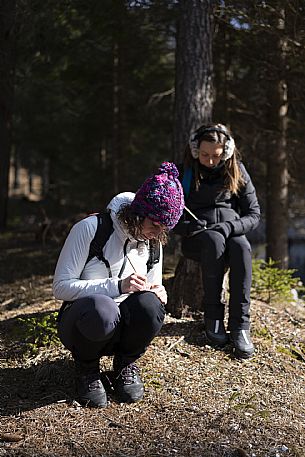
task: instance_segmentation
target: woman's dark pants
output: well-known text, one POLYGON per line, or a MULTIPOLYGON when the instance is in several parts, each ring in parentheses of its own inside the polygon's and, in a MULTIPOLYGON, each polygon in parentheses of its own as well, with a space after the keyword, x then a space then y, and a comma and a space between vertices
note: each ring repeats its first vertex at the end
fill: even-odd
POLYGON ((165 308, 153 292, 138 292, 130 295, 119 306, 112 298, 102 295, 94 295, 75 300, 72 304, 68 306, 62 314, 58 324, 59 337, 66 348, 70 350, 76 360, 88 361, 99 358, 103 355, 111 355, 118 354, 131 363, 140 357, 155 336, 160 332, 165 316, 165 308))
POLYGON ((229 303, 229 311, 228 330, 234 330, 249 329, 250 324, 249 321, 250 293, 252 277, 252 261, 251 248, 250 244, 245 236, 234 236, 226 240, 220 233, 212 230, 207 230, 192 237, 184 239, 182 243, 182 250, 185 257, 192 259, 201 263, 204 294, 203 301, 205 318, 220 320, 224 319, 224 305, 221 301, 224 274, 226 267, 229 267, 229 290, 230 294, 229 303))

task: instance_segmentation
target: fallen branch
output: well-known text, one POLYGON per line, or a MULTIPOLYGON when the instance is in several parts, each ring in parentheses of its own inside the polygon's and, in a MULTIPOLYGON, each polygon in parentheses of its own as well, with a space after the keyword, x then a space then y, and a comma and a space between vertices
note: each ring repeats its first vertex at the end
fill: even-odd
POLYGON ((165 350, 169 352, 171 349, 182 341, 184 340, 184 336, 181 336, 181 337, 170 345, 170 346, 165 350))

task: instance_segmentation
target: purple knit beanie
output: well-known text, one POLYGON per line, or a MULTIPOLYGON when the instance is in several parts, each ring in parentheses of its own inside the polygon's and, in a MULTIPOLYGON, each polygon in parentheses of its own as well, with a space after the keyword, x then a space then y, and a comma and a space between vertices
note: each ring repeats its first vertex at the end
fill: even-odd
POLYGON ((167 162, 163 162, 159 168, 157 174, 153 175, 146 180, 138 190, 131 204, 132 210, 139 215, 147 217, 154 221, 166 226, 168 229, 172 229, 178 222, 182 214, 184 207, 184 198, 182 186, 178 179, 179 173, 174 163, 167 162))

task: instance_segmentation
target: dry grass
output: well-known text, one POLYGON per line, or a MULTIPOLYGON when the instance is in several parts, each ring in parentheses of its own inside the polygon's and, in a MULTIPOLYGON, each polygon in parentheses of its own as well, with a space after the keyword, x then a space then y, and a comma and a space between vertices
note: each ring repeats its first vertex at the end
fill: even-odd
MULTIPOLYGON (((139 363, 145 385, 145 399, 133 405, 117 404, 110 392, 108 409, 100 410, 81 408, 74 399, 73 366, 68 352, 61 347, 41 349, 35 356, 24 356, 24 342, 14 339, 12 330, 18 326, 17 316, 56 310, 59 304, 51 296, 51 277, 47 274, 30 273, 32 267, 19 271, 21 252, 11 247, 10 262, 15 262, 17 280, 1 275, 0 306, 1 355, 0 363, 1 411, 0 456, 45 457, 49 456, 106 457, 151 457, 158 456, 231 457, 235 456, 268 457, 300 457, 305 455, 304 418, 304 389, 305 385, 304 354, 304 303, 271 306, 261 302, 252 302, 253 338, 257 349, 255 357, 251 361, 240 362, 232 358, 230 346, 216 351, 205 343, 202 321, 189 318, 177 319, 168 316, 160 335, 154 341, 139 363)), ((111 358, 106 357, 101 360, 102 370, 111 370, 111 358)), ((24 265, 36 256, 30 248, 23 259, 24 265)), ((51 262, 45 250, 36 257, 51 262)), ((1 269, 13 271, 13 265, 4 264, 1 269)))

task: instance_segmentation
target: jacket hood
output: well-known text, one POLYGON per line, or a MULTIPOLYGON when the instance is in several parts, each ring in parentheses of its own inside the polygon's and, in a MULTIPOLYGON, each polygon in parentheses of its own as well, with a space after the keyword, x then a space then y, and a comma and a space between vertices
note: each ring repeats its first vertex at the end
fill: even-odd
POLYGON ((109 209, 113 224, 115 230, 123 242, 128 238, 132 238, 129 234, 119 221, 117 217, 118 212, 123 205, 130 204, 133 200, 136 195, 132 192, 124 192, 117 195, 111 200, 107 206, 107 209, 109 209))

